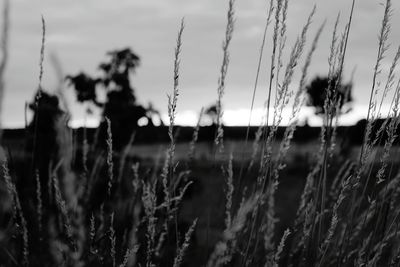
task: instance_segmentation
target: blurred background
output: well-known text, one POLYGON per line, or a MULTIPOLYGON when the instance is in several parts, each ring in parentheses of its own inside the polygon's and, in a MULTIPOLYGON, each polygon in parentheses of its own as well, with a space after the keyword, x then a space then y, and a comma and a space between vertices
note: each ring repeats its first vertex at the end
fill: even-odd
MULTIPOLYGON (((71 1, 61 0, 12 0, 10 8, 9 48, 9 60, 5 75, 5 99, 2 118, 4 128, 24 128, 24 104, 32 101, 37 88, 39 71, 39 54, 41 42, 41 14, 46 19, 46 40, 43 88, 50 93, 58 88, 60 73, 74 75, 82 71, 94 76, 99 75, 98 64, 106 59, 106 51, 128 47, 140 58, 140 64, 130 80, 138 101, 147 106, 150 102, 154 108, 160 111, 165 121, 167 110, 167 93, 171 93, 173 82, 173 61, 175 41, 181 18, 185 18, 185 28, 181 58, 181 88, 178 102, 176 123, 182 125, 195 125, 200 109, 215 104, 218 74, 222 58, 221 47, 226 21, 226 5, 224 1, 205 0, 201 1, 191 0, 148 1, 122 0, 118 1, 100 0, 71 1)), ((247 125, 258 58, 268 7, 268 1, 248 0, 237 2, 235 31, 230 49, 231 57, 224 99, 224 123, 228 126, 247 125)), ((364 0, 357 2, 346 58, 344 81, 348 82, 353 78, 353 108, 351 112, 340 117, 342 125, 350 125, 365 117, 377 47, 377 40, 383 8, 379 0, 364 0)), ((327 24, 321 38, 309 72, 309 80, 318 75, 327 76, 330 42, 336 16, 340 12, 342 30, 347 19, 351 3, 346 0, 318 0, 317 11, 309 32, 313 35, 325 19, 327 24)), ((285 56, 289 56, 291 48, 315 2, 304 0, 291 1, 288 13, 288 37, 285 56)), ((262 63, 253 116, 250 124, 259 124, 263 113, 270 62, 270 56, 265 56, 262 63)), ((64 84, 63 90, 72 116, 69 124, 75 128, 84 124, 84 105, 76 103, 73 89, 64 84)), ((302 110, 301 121, 306 120, 311 126, 321 125, 321 117, 315 116, 311 107, 302 110)), ((97 126, 101 113, 94 108, 93 114, 85 119, 88 126, 97 126)), ((392 18, 393 25, 400 25, 399 2, 394 0, 393 5, 395 13, 392 18)), ((392 47, 382 69, 388 70, 395 48, 392 47)), ((266 42, 265 54, 269 55, 272 48, 271 31, 266 42)), ((400 31, 392 31, 390 42, 400 39, 400 31)), ((292 85, 297 90, 298 73, 292 85)), ((382 115, 388 109, 384 105, 382 115)))

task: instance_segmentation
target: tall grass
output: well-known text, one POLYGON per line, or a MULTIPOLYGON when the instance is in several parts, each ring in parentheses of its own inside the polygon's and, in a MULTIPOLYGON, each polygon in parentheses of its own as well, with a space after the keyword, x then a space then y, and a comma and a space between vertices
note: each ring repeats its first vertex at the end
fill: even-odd
MULTIPOLYGON (((241 160, 237 169, 237 159, 232 152, 229 158, 214 157, 207 168, 213 171, 205 175, 204 179, 217 179, 224 176, 225 193, 222 198, 206 197, 222 200, 220 216, 212 219, 220 220, 219 232, 204 250, 197 242, 203 230, 211 231, 207 218, 192 218, 189 224, 183 226, 181 213, 183 209, 197 210, 205 207, 193 207, 190 201, 185 202, 185 195, 196 186, 195 170, 200 161, 195 157, 199 137, 202 112, 188 147, 186 164, 180 164, 175 155, 177 130, 175 122, 180 91, 179 85, 181 52, 183 46, 184 20, 180 23, 174 53, 172 94, 168 96, 169 142, 160 166, 147 167, 146 163, 133 160, 130 156, 134 141, 134 133, 127 147, 119 151, 113 150, 112 122, 107 118, 107 140, 96 140, 91 150, 85 133, 81 141, 66 126, 66 118, 61 115, 51 128, 55 130, 56 148, 47 161, 38 161, 43 155, 36 153, 37 121, 35 122, 33 154, 27 153, 25 161, 32 162, 27 177, 18 177, 17 166, 9 155, 2 162, 2 185, 6 190, 9 207, 1 214, 0 243, 0 266, 257 266, 399 266, 400 169, 390 159, 399 155, 398 145, 400 82, 396 70, 400 57, 400 49, 395 53, 382 90, 381 82, 385 57, 390 47, 388 41, 391 30, 392 9, 390 0, 386 0, 379 36, 363 141, 356 158, 348 157, 343 159, 340 149, 336 146, 338 119, 341 113, 338 90, 343 77, 348 44, 351 40, 351 29, 356 1, 351 1, 351 11, 341 33, 339 27, 340 15, 333 26, 327 69, 329 80, 324 107, 323 123, 317 148, 309 165, 307 174, 296 173, 296 178, 305 180, 294 214, 289 214, 290 222, 280 223, 283 206, 278 197, 286 193, 280 186, 292 162, 288 158, 294 147, 292 143, 299 119, 299 114, 306 101, 305 91, 314 54, 322 33, 328 26, 326 22, 317 28, 312 40, 308 45, 309 33, 317 7, 312 8, 291 48, 287 41, 288 13, 291 3, 287 0, 271 0, 268 6, 265 26, 262 38, 251 105, 252 111, 266 45, 271 45, 271 51, 265 102, 265 121, 256 134, 251 158, 241 160), (382 126, 375 128, 375 119, 379 117, 382 105, 390 91, 394 91, 391 101, 391 110, 382 126), (291 115, 281 141, 277 139, 278 130, 283 118, 283 110, 291 104, 291 115), (273 21, 274 26, 269 43, 267 29, 273 21), (80 142, 80 153, 74 149, 73 142, 80 142), (299 72, 299 83, 294 86, 294 77, 299 72), (383 90, 380 102, 378 91, 383 90), (380 154, 376 145, 382 145, 380 154), (37 162, 45 162, 44 168, 37 162)), ((227 82, 230 50, 234 30, 235 14, 235 0, 229 0, 228 4, 227 21, 222 50, 223 54, 217 89, 217 125, 213 145, 218 153, 224 152, 223 111, 222 104, 227 82)), ((38 98, 42 89, 45 31, 45 24, 42 18, 43 33, 40 60, 38 98)), ((5 64, 0 70, 0 83, 3 78, 5 64)), ((245 138, 247 147, 250 132, 248 127, 245 138)), ((6 24, 2 35, 7 37, 8 28, 6 24)), ((212 192, 218 195, 221 187, 212 192)))
POLYGON ((223 42, 222 48, 223 52, 223 57, 222 64, 220 70, 220 75, 218 79, 217 96, 216 111, 217 109, 217 129, 216 136, 214 142, 218 147, 219 151, 223 151, 223 137, 222 118, 223 114, 222 107, 222 99, 225 92, 225 82, 227 74, 230 58, 229 51, 229 47, 233 37, 234 25, 235 20, 234 16, 235 8, 234 10, 235 0, 229 0, 229 4, 227 18, 227 23, 225 33, 225 38, 223 42))

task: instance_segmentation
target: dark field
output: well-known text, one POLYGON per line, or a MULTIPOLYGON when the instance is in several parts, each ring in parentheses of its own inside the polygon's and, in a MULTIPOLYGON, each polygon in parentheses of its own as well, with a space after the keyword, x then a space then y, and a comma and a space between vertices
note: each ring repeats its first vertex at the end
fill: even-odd
MULTIPOLYGON (((254 140, 242 141, 230 141, 226 139, 224 146, 224 153, 217 153, 212 141, 201 141, 196 144, 191 161, 188 156, 191 146, 189 142, 176 142, 174 154, 174 177, 191 182, 179 206, 175 219, 180 235, 183 236, 193 221, 197 219, 196 228, 193 233, 187 253, 187 258, 183 262, 183 266, 205 266, 217 243, 224 238, 226 211, 230 156, 232 159, 232 183, 233 187, 232 198, 232 209, 237 210, 244 197, 257 193, 257 178, 260 174, 260 150, 256 155, 254 165, 249 169, 250 160, 254 151, 253 144, 254 140)), ((114 167, 116 178, 114 196, 106 209, 114 218, 114 226, 117 240, 124 240, 127 233, 124 229, 132 227, 130 216, 136 193, 133 189, 134 173, 131 166, 138 166, 138 176, 145 181, 150 181, 162 176, 166 152, 171 144, 165 143, 147 144, 134 142, 131 146, 113 155, 114 167), (124 164, 120 161, 124 157, 124 164)), ((292 143, 285 161, 287 167, 281 170, 278 189, 275 194, 275 211, 276 221, 274 242, 278 242, 285 230, 292 227, 296 219, 308 175, 318 163, 317 155, 320 145, 318 141, 292 143)), ((20 186, 20 199, 25 210, 30 210, 32 218, 37 217, 36 211, 37 185, 25 179, 30 179, 26 171, 30 155, 25 153, 26 141, 14 138, 5 139, 4 146, 12 176, 17 177, 16 184, 20 186)), ((104 189, 107 178, 107 154, 93 152, 88 154, 88 169, 98 169, 89 176, 95 186, 91 194, 90 209, 96 210, 101 209, 107 193, 104 189)), ((335 149, 329 164, 326 186, 331 192, 337 191, 338 184, 337 177, 344 170, 349 167, 349 162, 357 160, 357 156, 360 152, 360 146, 354 145, 346 150, 335 149)), ((72 141, 75 153, 71 160, 72 166, 82 173, 81 158, 82 148, 80 140, 76 138, 72 141)), ((387 176, 392 178, 399 168, 398 147, 394 147, 392 156, 387 160, 390 171, 387 176)), ((375 177, 380 165, 380 160, 384 147, 375 147, 371 152, 375 161, 371 165, 371 175, 375 177)), ((164 261, 172 263, 175 255, 174 242, 168 243, 162 252, 164 261)), ((261 252, 252 251, 253 263, 258 265, 257 259, 262 258, 261 252)), ((280 141, 272 145, 272 154, 278 154, 280 141)), ((98 261, 94 260, 89 264, 95 266, 100 263, 109 265, 106 259, 98 261)), ((82 184, 85 178, 81 176, 75 176, 75 183, 82 184)), ((6 259, 11 252, 7 249, 0 253, 6 259)), ((366 191, 371 193, 374 188, 372 183, 366 191)), ((108 247, 106 238, 100 246, 108 247)), ((43 255, 43 261, 49 261, 48 255, 43 255)), ((3 212, 11 207, 3 204, 3 212)), ((115 258, 123 259, 124 255, 120 253, 115 258)), ((138 253, 140 261, 144 254, 138 253)), ((160 191, 156 196, 163 198, 160 191)), ((251 229, 243 229, 245 234, 251 229)), ((246 247, 238 247, 240 251, 246 247)), ((42 184, 42 190, 47 187, 42 184)), ((325 228, 330 227, 327 222, 325 228)))

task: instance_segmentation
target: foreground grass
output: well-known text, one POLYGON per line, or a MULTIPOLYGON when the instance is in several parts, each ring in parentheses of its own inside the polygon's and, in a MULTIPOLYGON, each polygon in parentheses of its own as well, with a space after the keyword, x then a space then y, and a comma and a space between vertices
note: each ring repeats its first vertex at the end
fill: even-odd
MULTIPOLYGON (((400 189, 398 162, 392 159, 398 157, 398 138, 400 89, 395 70, 400 54, 398 49, 385 83, 379 82, 383 75, 381 67, 389 46, 387 42, 390 31, 391 1, 386 1, 379 37, 378 50, 363 142, 361 146, 345 153, 337 146, 336 119, 340 114, 340 99, 336 91, 342 78, 348 40, 351 30, 353 7, 342 33, 337 22, 334 26, 328 69, 329 80, 335 81, 326 92, 324 123, 318 143, 301 149, 291 143, 298 120, 299 111, 305 100, 305 87, 308 71, 323 25, 316 32, 307 53, 305 49, 315 8, 311 10, 295 43, 290 50, 287 64, 283 64, 283 55, 286 51, 286 19, 289 2, 284 0, 271 1, 265 30, 273 24, 271 61, 265 124, 261 125, 253 143, 249 141, 249 134, 240 146, 232 148, 225 139, 222 121, 222 105, 229 65, 229 46, 234 34, 234 0, 229 0, 227 24, 222 51, 223 55, 217 90, 217 125, 214 143, 203 150, 196 142, 199 128, 194 129, 193 139, 184 152, 175 141, 176 128, 174 124, 178 105, 180 55, 183 46, 184 22, 180 25, 174 57, 173 86, 168 101, 169 119, 169 144, 156 153, 158 160, 146 161, 144 153, 135 159, 131 154, 136 149, 130 144, 120 151, 114 151, 111 123, 107 118, 107 138, 88 145, 86 138, 75 140, 63 117, 48 128, 54 130, 53 135, 47 135, 39 129, 40 117, 33 124, 33 140, 27 142, 26 151, 15 158, 13 152, 6 152, 2 163, 0 257, 3 266, 205 266, 399 266, 400 252, 398 233, 400 189), (387 119, 380 129, 374 130, 374 123, 380 112, 381 105, 390 91, 394 91, 391 101, 392 107, 387 119), (282 109, 290 103, 293 107, 290 122, 281 141, 277 141, 276 134, 282 118, 282 109), (301 69, 301 77, 297 91, 292 91, 294 74, 304 54, 305 59, 301 69)), ((39 108, 44 55, 45 27, 43 19, 43 33, 37 106, 39 108)), ((265 41, 264 37, 260 53, 262 59, 265 41)), ((254 92, 257 88, 257 77, 254 92)))

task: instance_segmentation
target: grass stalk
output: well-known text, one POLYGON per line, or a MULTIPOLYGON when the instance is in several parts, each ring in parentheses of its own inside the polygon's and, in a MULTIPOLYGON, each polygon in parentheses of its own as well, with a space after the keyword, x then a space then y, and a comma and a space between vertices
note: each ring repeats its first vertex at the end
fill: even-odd
POLYGON ((218 79, 217 96, 216 111, 217 109, 217 130, 216 135, 214 140, 214 144, 218 147, 218 151, 221 152, 223 151, 223 136, 222 119, 223 115, 222 106, 222 102, 225 91, 225 82, 227 74, 230 59, 229 48, 233 35, 235 18, 234 16, 235 12, 234 10, 235 0, 229 0, 229 4, 227 16, 227 23, 225 33, 225 38, 222 45, 223 54, 223 58, 222 63, 220 70, 220 75, 218 79))

